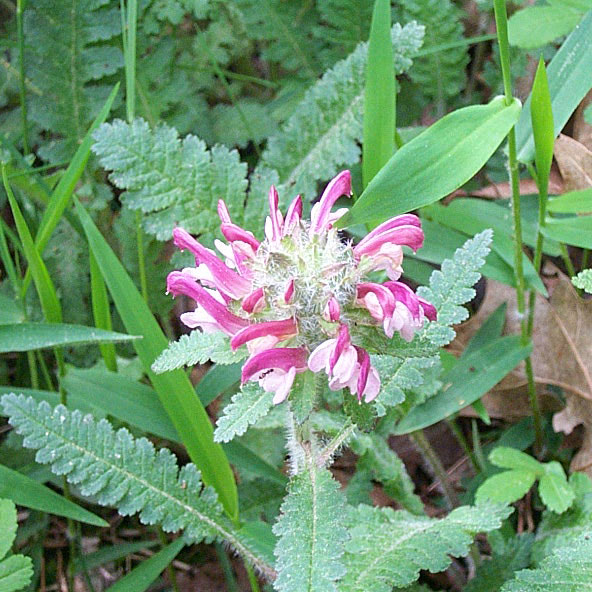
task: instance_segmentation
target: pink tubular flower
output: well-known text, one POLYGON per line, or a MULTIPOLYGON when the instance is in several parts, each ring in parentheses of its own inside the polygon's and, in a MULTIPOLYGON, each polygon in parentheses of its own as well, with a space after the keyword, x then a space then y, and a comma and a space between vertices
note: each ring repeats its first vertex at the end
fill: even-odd
POLYGON ((243 383, 252 380, 258 380, 262 388, 267 392, 276 392, 273 399, 274 405, 283 402, 287 397, 292 386, 296 373, 306 371, 306 361, 308 353, 306 349, 302 348, 281 348, 269 349, 252 356, 243 366, 241 378, 243 383))
POLYGON ((181 249, 189 249, 195 257, 196 266, 170 273, 167 280, 168 291, 174 295, 183 294, 195 300, 196 309, 182 314, 181 319, 187 326, 207 332, 221 331, 228 335, 233 351, 245 346, 249 356, 242 369, 242 382, 257 380, 265 391, 274 393, 273 401, 278 404, 288 398, 297 374, 308 371, 327 373, 329 389, 347 389, 360 400, 372 401, 380 392, 380 378, 367 351, 359 345, 365 334, 359 331, 360 325, 370 326, 392 338, 396 332, 409 341, 427 320, 436 320, 436 309, 398 280, 402 272, 403 245, 416 250, 424 243, 419 219, 411 214, 394 217, 378 226, 356 245, 342 241, 333 225, 348 209, 331 210, 341 196, 351 194, 351 174, 345 170, 332 180, 312 209, 310 222, 302 219, 303 203, 299 195, 291 202, 284 217, 280 211, 278 191, 272 186, 268 195, 269 214, 266 218, 263 241, 233 222, 225 203, 219 200, 220 231, 227 242, 214 241, 220 257, 179 227, 173 231, 174 242, 181 249), (372 270, 385 270, 390 280, 381 284, 367 280, 366 275, 372 270))

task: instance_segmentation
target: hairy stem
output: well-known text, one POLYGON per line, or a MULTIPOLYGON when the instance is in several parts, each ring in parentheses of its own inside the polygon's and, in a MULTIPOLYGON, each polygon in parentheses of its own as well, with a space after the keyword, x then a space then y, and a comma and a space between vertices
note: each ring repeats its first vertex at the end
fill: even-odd
POLYGON ((21 112, 22 133, 23 145, 23 151, 25 155, 29 154, 30 150, 28 131, 28 123, 26 99, 25 70, 24 64, 25 54, 24 32, 23 21, 23 14, 25 7, 25 0, 17 0, 16 18, 17 24, 18 47, 19 61, 19 97, 21 112))
POLYGON ((349 418, 337 434, 332 439, 319 453, 315 461, 318 467, 321 468, 327 467, 331 462, 336 452, 346 443, 353 433, 356 427, 349 418))

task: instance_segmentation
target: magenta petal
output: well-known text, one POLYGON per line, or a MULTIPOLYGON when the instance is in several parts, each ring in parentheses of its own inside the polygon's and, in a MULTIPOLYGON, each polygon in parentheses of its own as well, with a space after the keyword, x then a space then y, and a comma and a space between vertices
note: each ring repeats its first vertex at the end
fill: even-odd
POLYGON ((223 223, 221 226, 221 231, 224 237, 230 242, 240 241, 250 245, 255 252, 259 247, 260 243, 251 232, 245 230, 237 225, 230 223, 223 223))
POLYGON ((424 235, 423 231, 419 227, 411 225, 405 225, 392 228, 359 244, 354 248, 354 252, 357 257, 364 255, 371 255, 379 251, 380 247, 384 244, 391 243, 398 245, 405 245, 411 247, 415 252, 423 245, 424 235))
POLYGON ((302 215, 303 207, 302 199, 299 194, 291 203, 288 208, 284 222, 284 235, 290 234, 292 231, 299 223, 302 215))
POLYGON ((385 286, 393 293, 396 301, 402 302, 416 319, 419 318, 420 310, 420 303, 417 296, 409 286, 401 282, 394 282, 390 281, 383 284, 385 286))
POLYGON ((290 303, 291 300, 293 296, 295 288, 294 280, 292 278, 288 284, 288 285, 284 293, 284 300, 286 304, 290 303))
POLYGON ((221 198, 218 202, 217 210, 220 219, 223 224, 232 223, 228 209, 224 201, 221 198))
POLYGON ((323 312, 323 316, 327 321, 334 322, 338 321, 340 317, 340 306, 338 302, 334 296, 331 296, 323 312))
POLYGON ((232 270, 219 259, 214 252, 202 245, 183 229, 177 227, 173 231, 174 243, 181 249, 189 249, 194 255, 198 264, 203 263, 207 266, 212 275, 215 286, 218 290, 227 294, 235 299, 239 299, 250 293, 251 289, 251 282, 232 270))
POLYGON ((369 233, 359 242, 357 246, 361 246, 370 240, 383 233, 394 228, 402 226, 415 226, 421 228, 421 221, 415 214, 405 214, 391 218, 382 223, 369 233))
POLYGON ((355 347, 358 354, 358 361, 360 365, 359 373, 357 383, 357 388, 358 400, 361 400, 363 394, 367 384, 370 367, 370 358, 366 350, 360 347, 355 347))
POLYGON ((277 241, 281 239, 282 221, 281 213, 279 211, 279 197, 276 188, 272 185, 270 189, 268 198, 269 200, 270 217, 271 225, 271 241, 277 241))
POLYGON ((321 233, 327 230, 331 209, 339 197, 343 195, 351 196, 351 176, 350 171, 346 170, 339 174, 328 184, 319 201, 313 208, 311 215, 311 221, 310 234, 321 233))
POLYGON ((395 308, 395 299, 392 292, 386 287, 380 284, 370 282, 357 284, 357 297, 362 300, 369 292, 375 295, 383 312, 383 318, 392 316, 395 308))
POLYGON ((425 316, 431 321, 437 321, 437 311, 435 307, 430 303, 423 299, 418 296, 418 300, 423 311, 425 316))
POLYGON ((249 313, 253 313, 262 300, 264 300, 264 292, 263 288, 259 288, 243 299, 241 307, 244 311, 249 313))
POLYGON ((228 335, 233 335, 248 325, 247 321, 238 317, 227 310, 225 306, 210 295, 201 285, 188 275, 178 271, 172 271, 167 278, 167 291, 175 295, 184 294, 195 300, 222 328, 228 335))
POLYGON ((332 373, 337 362, 343 351, 351 344, 348 327, 344 323, 340 327, 338 335, 335 346, 330 356, 329 361, 329 372, 332 373))
POLYGON ((262 337, 271 336, 276 337, 278 341, 282 341, 297 334, 297 326, 292 318, 278 321, 270 321, 253 324, 243 329, 233 336, 230 343, 232 349, 235 350, 242 345, 248 342, 262 337))
POLYGON ((304 371, 307 367, 307 350, 303 347, 298 348, 272 348, 259 353, 249 358, 242 368, 241 379, 243 383, 249 380, 260 373, 272 369, 277 368, 287 372, 293 367, 298 371, 304 371))

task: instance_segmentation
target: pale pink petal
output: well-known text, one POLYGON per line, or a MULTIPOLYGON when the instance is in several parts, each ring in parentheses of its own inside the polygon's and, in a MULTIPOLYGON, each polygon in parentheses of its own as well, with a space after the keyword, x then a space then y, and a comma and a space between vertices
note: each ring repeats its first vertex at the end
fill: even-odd
POLYGON ((357 358, 357 354, 356 350, 352 345, 343 350, 336 362, 332 370, 332 375, 343 383, 347 383, 352 378, 354 373, 356 370, 357 358))
POLYGON ((367 403, 368 403, 375 399, 378 395, 380 391, 381 384, 379 375, 375 368, 371 366, 369 370, 368 376, 365 388, 362 395, 367 403))
POLYGON ((422 229, 416 226, 411 225, 397 226, 375 236, 374 237, 357 245, 354 249, 354 253, 358 258, 364 255, 370 256, 379 252, 380 247, 386 243, 392 243, 396 245, 405 245, 411 247, 415 252, 423 245, 424 235, 422 229))
POLYGON ((281 384, 275 390, 275 394, 272 401, 276 405, 281 403, 287 398, 294 381, 296 373, 296 368, 292 367, 283 377, 281 384))
POLYGON ((286 217, 284 221, 283 236, 290 235, 298 228, 302 214, 303 207, 301 195, 298 195, 291 203, 287 210, 286 217))
POLYGON ((249 313, 260 312, 264 308, 265 304, 265 299, 264 292, 263 288, 259 288, 244 298, 241 305, 242 309, 249 313))
POLYGON ((331 296, 326 305, 323 311, 323 317, 326 321, 331 322, 335 322, 339 320, 340 314, 340 306, 338 302, 334 296, 331 296))
POLYGON ((270 215, 266 221, 265 229, 268 240, 273 242, 281 240, 282 236, 283 221, 281 212, 279 210, 279 197, 276 189, 272 184, 269 194, 269 203, 270 215), (267 221, 269 219, 269 225, 267 221))
POLYGON ((412 214, 406 214, 398 216, 389 219, 378 226, 364 237, 358 244, 359 248, 371 240, 387 231, 400 226, 407 226, 409 225, 421 228, 421 222, 419 218, 412 214))
POLYGON ((310 370, 316 373, 323 369, 327 368, 328 372, 329 360, 332 352, 335 346, 337 339, 330 339, 325 341, 315 348, 308 358, 308 366, 310 370))

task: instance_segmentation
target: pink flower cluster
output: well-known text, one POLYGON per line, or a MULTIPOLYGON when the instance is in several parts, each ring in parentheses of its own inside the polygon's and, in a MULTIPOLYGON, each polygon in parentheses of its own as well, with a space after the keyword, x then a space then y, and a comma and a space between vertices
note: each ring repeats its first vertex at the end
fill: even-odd
POLYGON ((310 223, 302 218, 302 200, 298 195, 288 207, 285 218, 280 211, 277 190, 272 186, 269 195, 269 215, 266 220, 264 241, 260 241, 250 232, 233 223, 223 200, 218 205, 222 234, 228 242, 215 241, 223 259, 179 227, 174 230, 174 242, 181 250, 188 249, 195 256, 196 266, 170 273, 167 280, 168 293, 189 295, 197 304, 194 311, 183 314, 180 319, 188 326, 208 332, 221 331, 228 335, 233 349, 246 345, 249 356, 242 369, 242 381, 257 380, 267 392, 274 392, 274 404, 287 399, 297 373, 325 371, 330 389, 338 390, 346 387, 361 400, 372 401, 380 392, 380 379, 365 349, 355 344, 356 328, 360 324, 380 327, 389 338, 397 332, 408 342, 427 319, 435 320, 436 312, 433 306, 419 297, 405 284, 398 281, 402 272, 403 244, 416 251, 424 243, 419 218, 410 214, 394 217, 377 227, 355 246, 341 240, 333 224, 346 212, 346 208, 330 212, 338 197, 351 195, 350 171, 343 171, 330 182, 320 199, 312 208, 310 223), (390 280, 380 284, 367 281, 367 273, 383 269, 390 280))

